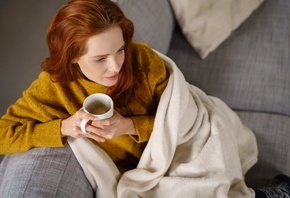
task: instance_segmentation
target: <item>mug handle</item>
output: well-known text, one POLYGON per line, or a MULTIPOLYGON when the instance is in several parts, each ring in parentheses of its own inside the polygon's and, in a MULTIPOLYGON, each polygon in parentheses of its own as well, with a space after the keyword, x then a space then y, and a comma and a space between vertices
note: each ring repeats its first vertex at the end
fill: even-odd
POLYGON ((82 119, 81 123, 80 127, 81 125, 81 131, 86 134, 89 132, 86 131, 86 127, 87 123, 89 120, 84 118, 85 119, 82 119))

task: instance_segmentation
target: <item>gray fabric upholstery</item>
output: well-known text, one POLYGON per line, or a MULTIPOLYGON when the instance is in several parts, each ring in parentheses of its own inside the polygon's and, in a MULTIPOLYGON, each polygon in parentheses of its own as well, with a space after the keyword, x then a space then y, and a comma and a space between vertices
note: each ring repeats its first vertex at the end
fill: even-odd
MULTIPOLYGON (((138 41, 147 42, 150 46, 171 57, 177 64, 189 82, 199 87, 208 94, 219 97, 236 110, 244 123, 253 130, 257 138, 259 153, 259 161, 246 175, 247 184, 252 187, 263 185, 276 174, 281 173, 290 175, 290 155, 289 151, 290 131, 290 0, 267 0, 238 28, 233 32, 231 36, 204 60, 200 59, 194 50, 184 38, 178 27, 174 30, 174 18, 169 4, 167 0, 148 1, 144 0, 116 0, 124 12, 135 23, 135 32, 134 39, 138 41)), ((1 59, 0 86, 1 95, 0 114, 4 113, 9 104, 13 104, 23 91, 37 75, 40 63, 47 55, 45 43, 45 34, 48 22, 53 15, 66 0, 49 1, 29 0, 21 1, 15 0, 0 1, 0 41, 1 45, 0 52, 1 59)), ((88 188, 74 157, 61 159, 65 160, 72 160, 64 173, 69 177, 69 186, 63 186, 60 191, 66 192, 68 188, 74 193, 78 193, 77 189, 81 188, 80 192, 89 192, 88 188)), ((49 164, 49 157, 43 157, 44 161, 38 161, 40 173, 52 171, 52 176, 59 176, 60 168, 56 166, 60 159, 54 159, 55 164, 49 164), (45 167, 57 167, 54 171, 45 167)), ((15 156, 5 159, 3 163, 9 163, 5 170, 2 168, 6 165, 0 165, 0 187, 1 185, 3 171, 18 170, 14 165, 10 165, 14 161, 20 162, 15 156)), ((54 184, 53 180, 45 180, 49 185, 54 184)), ((23 164, 28 162, 23 160, 23 164)))
POLYGON ((176 63, 183 73, 188 81, 204 90, 207 94, 219 97, 235 110, 240 110, 238 114, 245 125, 252 129, 256 135, 259 155, 258 162, 248 173, 246 177, 248 185, 252 187, 263 186, 272 178, 277 174, 282 173, 290 175, 290 152, 289 148, 290 136, 290 22, 290 0, 266 0, 242 25, 233 32, 231 36, 204 60, 201 60, 182 34, 178 26, 176 28, 174 32, 168 54, 176 63))
POLYGON ((247 179, 248 185, 256 187, 266 185, 267 182, 269 182, 269 178, 273 178, 276 174, 282 173, 290 175, 290 154, 289 145, 290 135, 289 131, 290 127, 290 117, 287 116, 271 114, 255 112, 237 112, 241 119, 243 123, 253 130, 256 136, 258 144, 258 162, 247 174, 247 179))
POLYGON ((191 83, 198 86, 210 95, 214 95, 222 99, 233 108, 238 109, 278 113, 290 116, 290 38, 290 7, 289 0, 267 0, 220 46, 204 60, 200 59, 194 50, 185 39, 179 30, 174 33, 172 41, 168 55, 174 60, 183 72, 187 80, 191 83))
POLYGON ((145 42, 155 49, 165 54, 167 53, 171 40, 171 38, 175 23, 174 16, 171 10, 169 2, 165 0, 156 0, 152 1, 142 0, 115 0, 120 6, 124 12, 127 17, 133 21, 135 29, 134 39, 141 42, 145 42))
POLYGON ((79 198, 83 197, 87 198, 94 197, 93 189, 85 176, 78 162, 69 146, 67 145, 63 148, 36 148, 24 153, 20 153, 5 157, 0 165, 0 196, 4 198, 14 198, 18 197, 37 198, 62 197, 79 198))

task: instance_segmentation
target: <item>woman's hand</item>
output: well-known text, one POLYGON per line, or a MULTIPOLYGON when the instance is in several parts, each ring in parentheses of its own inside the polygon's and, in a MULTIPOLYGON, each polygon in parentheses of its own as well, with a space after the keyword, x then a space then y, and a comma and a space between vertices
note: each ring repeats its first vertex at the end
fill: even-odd
MULTIPOLYGON (((79 110, 73 115, 66 119, 63 119, 61 123, 61 135, 64 136, 69 136, 75 138, 88 137, 88 134, 86 134, 82 132, 80 127, 82 119, 94 120, 94 116, 86 113, 87 112, 84 112, 82 108, 79 110)), ((104 138, 100 137, 95 141, 104 141, 104 138)), ((88 122, 88 126, 91 122, 88 122)))
POLYGON ((116 111, 114 111, 114 113, 112 117, 108 119, 102 120, 93 120, 91 124, 91 127, 88 127, 87 130, 90 131, 92 136, 102 137, 106 139, 110 139, 118 137, 122 135, 136 135, 135 127, 133 122, 131 118, 127 117, 124 117, 121 115, 116 111))
POLYGON ((108 119, 102 120, 94 120, 94 116, 86 113, 81 109, 70 117, 66 119, 62 120, 61 131, 61 136, 69 136, 75 138, 86 137, 94 139, 96 141, 103 142, 107 139, 115 138, 125 134, 130 134, 135 135, 136 133, 135 129, 134 124, 131 118, 124 117, 120 115, 116 110, 112 117, 108 119), (80 127, 81 121, 85 118, 92 121, 87 122, 86 130, 88 133, 86 134, 82 132, 80 127))

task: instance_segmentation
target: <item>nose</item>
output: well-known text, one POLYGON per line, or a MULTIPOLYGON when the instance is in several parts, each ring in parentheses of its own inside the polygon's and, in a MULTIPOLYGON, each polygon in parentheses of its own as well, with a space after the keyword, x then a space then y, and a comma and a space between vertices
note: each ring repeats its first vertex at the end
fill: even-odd
POLYGON ((115 58, 115 57, 111 59, 109 67, 109 70, 116 72, 116 71, 119 72, 120 66, 120 64, 117 58, 115 58))

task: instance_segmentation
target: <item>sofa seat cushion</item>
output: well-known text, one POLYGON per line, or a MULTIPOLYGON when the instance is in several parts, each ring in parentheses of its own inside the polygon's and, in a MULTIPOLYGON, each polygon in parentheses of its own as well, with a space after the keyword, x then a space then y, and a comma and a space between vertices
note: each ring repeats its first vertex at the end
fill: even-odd
POLYGON ((238 109, 271 112, 290 116, 290 36, 290 11, 290 0, 267 0, 248 19, 220 46, 204 60, 201 60, 194 50, 186 40, 179 28, 174 33, 168 56, 174 60, 182 71, 188 81, 204 90, 207 94, 216 96, 222 99, 234 109, 238 109))

